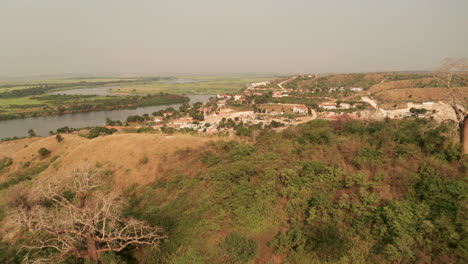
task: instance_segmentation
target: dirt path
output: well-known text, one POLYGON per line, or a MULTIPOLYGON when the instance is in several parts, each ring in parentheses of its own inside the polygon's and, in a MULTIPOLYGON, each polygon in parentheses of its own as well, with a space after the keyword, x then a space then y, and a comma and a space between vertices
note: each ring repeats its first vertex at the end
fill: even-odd
MULTIPOLYGON (((291 123, 287 123, 286 126, 274 129, 274 130, 278 131, 282 131, 286 129, 291 126, 295 126, 301 124, 306 123, 315 119, 318 118, 318 115, 316 111, 314 110, 312 110, 312 116, 307 116, 301 117, 301 121, 296 121, 291 123)), ((279 119, 272 119, 272 120, 283 123, 283 120, 279 119)))
POLYGON ((401 118, 408 114, 411 108, 425 109, 430 112, 434 112, 432 115, 436 121, 441 122, 445 120, 457 120, 454 112, 450 105, 445 103, 441 101, 427 105, 414 103, 411 102, 407 103, 407 107, 405 108, 394 109, 390 110, 386 110, 380 107, 376 101, 368 97, 364 96, 361 99, 361 100, 368 103, 385 117, 396 118, 401 118))
POLYGON ((284 84, 298 77, 299 76, 294 76, 291 78, 286 80, 279 83, 278 82, 278 87, 284 92, 286 92, 286 90, 283 86, 283 84, 284 84))

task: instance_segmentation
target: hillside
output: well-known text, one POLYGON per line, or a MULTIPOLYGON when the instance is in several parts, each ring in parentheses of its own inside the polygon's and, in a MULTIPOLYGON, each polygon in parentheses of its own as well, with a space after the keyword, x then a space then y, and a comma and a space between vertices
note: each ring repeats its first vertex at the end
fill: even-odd
POLYGON ((66 174, 84 165, 98 167, 103 170, 111 170, 115 176, 113 179, 115 187, 122 190, 133 184, 147 184, 155 181, 178 169, 190 174, 196 173, 196 160, 183 164, 190 167, 182 167, 171 165, 181 163, 177 160, 171 159, 171 154, 177 151, 183 151, 187 149, 196 149, 211 139, 210 138, 181 135, 168 136, 144 134, 118 134, 89 140, 80 136, 69 134, 71 135, 63 135, 64 141, 58 142, 54 137, 29 139, 0 143, 0 150, 6 150, 0 158, 7 156, 16 161, 3 174, 2 178, 8 178, 8 175, 20 172, 28 163, 28 167, 34 167, 46 163, 51 163, 49 167, 37 176, 38 180, 51 174, 66 174), (38 154, 39 148, 46 148, 52 152, 46 159, 38 154))
MULTIPOLYGON (((8 221, 10 212, 29 188, 38 186, 52 175, 65 175, 84 163, 101 171, 112 178, 109 186, 124 195, 129 202, 126 214, 163 228, 168 238, 163 240, 159 250, 144 247, 127 249, 117 254, 103 254, 103 263, 396 263, 413 263, 419 260, 429 263, 460 263, 467 259, 466 179, 468 162, 460 159, 460 148, 453 133, 455 125, 447 123, 439 125, 426 120, 388 120, 384 122, 363 123, 359 121, 335 122, 317 120, 295 127, 291 127, 280 133, 264 130, 258 135, 254 143, 184 135, 136 134, 121 134, 99 137, 91 140, 72 135, 64 135, 64 140, 59 143, 54 138, 32 139, 28 142, 17 141, 18 146, 8 154, 13 163, 2 170, 2 183, 29 172, 28 177, 1 187, 0 196, 3 223, 1 233, 5 243, 0 248, 0 261, 14 263, 23 255, 16 253, 27 231, 20 232, 8 221), (42 158, 36 153, 42 146, 52 151, 48 157, 42 158)), ((65 263, 84 263, 80 260, 68 258, 65 263)))
MULTIPOLYGON (((440 101, 445 102, 451 102, 451 96, 447 88, 436 87, 418 88, 407 88, 393 89, 389 89, 378 92, 374 94, 374 98, 380 103, 382 107, 388 109, 392 109, 395 104, 399 106, 404 105, 408 102, 436 102, 440 101)), ((453 87, 454 95, 459 102, 464 105, 468 107, 468 87, 453 87)))

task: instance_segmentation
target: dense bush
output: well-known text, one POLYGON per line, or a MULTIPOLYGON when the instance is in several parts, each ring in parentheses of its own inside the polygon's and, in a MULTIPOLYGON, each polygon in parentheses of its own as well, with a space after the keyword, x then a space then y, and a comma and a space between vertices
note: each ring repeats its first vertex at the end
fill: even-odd
POLYGON ((51 151, 43 147, 39 149, 38 152, 42 157, 44 157, 49 156, 51 152, 49 152, 51 151))
POLYGON ((227 237, 225 241, 220 245, 225 251, 228 255, 229 260, 227 261, 230 263, 248 263, 252 261, 256 254, 257 246, 256 242, 248 239, 237 234, 232 234, 227 237))
POLYGON ((13 185, 15 185, 21 182, 25 181, 30 180, 35 176, 43 171, 48 168, 49 164, 50 163, 42 163, 30 168, 26 168, 22 171, 16 172, 10 175, 9 176, 8 180, 1 183, 0 186, 0 190, 6 189, 13 185))
POLYGON ((64 138, 60 135, 58 133, 55 137, 56 139, 59 143, 63 141, 64 138))
MULTIPOLYGON (((468 256, 466 223, 468 222, 467 203, 466 160, 460 158, 460 147, 449 132, 457 126, 449 123, 438 125, 426 120, 390 120, 366 123, 358 121, 332 122, 318 120, 291 128, 278 133, 268 129, 258 131, 255 143, 247 143, 242 140, 210 142, 200 148, 181 150, 166 156, 157 171, 159 180, 147 186, 135 186, 125 191, 131 203, 125 212, 128 216, 142 218, 155 225, 164 226, 169 238, 162 243, 159 251, 148 249, 131 250, 129 254, 110 254, 107 258, 115 263, 123 260, 133 264, 137 258, 141 263, 247 263, 269 261, 275 257, 286 263, 454 263, 464 263, 468 256)), ((240 122, 224 120, 224 124, 238 127, 240 122)), ((150 167, 150 163, 144 156, 139 163, 150 167)), ((11 185, 25 179, 17 175, 11 185)))
POLYGON ((13 164, 13 160, 12 159, 8 157, 3 157, 5 158, 0 159, 0 172, 1 172, 6 168, 13 164))
POLYGON ((95 127, 91 129, 87 135, 87 138, 91 138, 89 139, 95 138, 101 135, 109 135, 114 133, 118 131, 114 128, 108 129, 110 128, 102 127, 95 127))
POLYGON ((131 123, 136 122, 141 122, 145 121, 145 118, 141 116, 137 115, 131 115, 133 116, 128 116, 127 118, 127 122, 131 123))

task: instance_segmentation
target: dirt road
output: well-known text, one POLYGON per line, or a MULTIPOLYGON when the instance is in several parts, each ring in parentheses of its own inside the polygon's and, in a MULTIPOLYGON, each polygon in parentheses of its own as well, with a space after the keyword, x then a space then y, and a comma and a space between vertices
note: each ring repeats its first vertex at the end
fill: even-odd
POLYGON ((278 87, 284 92, 286 92, 286 90, 283 86, 283 84, 284 84, 296 78, 297 78, 297 76, 293 76, 292 78, 286 80, 279 83, 278 82, 278 87))

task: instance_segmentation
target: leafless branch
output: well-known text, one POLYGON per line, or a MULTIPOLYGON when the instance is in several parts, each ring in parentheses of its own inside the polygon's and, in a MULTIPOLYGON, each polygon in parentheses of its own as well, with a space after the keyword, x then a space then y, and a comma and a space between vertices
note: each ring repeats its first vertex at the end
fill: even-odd
POLYGON ((121 213, 127 205, 126 201, 116 193, 104 191, 101 172, 93 170, 75 171, 70 175, 57 180, 53 180, 30 192, 25 202, 14 209, 11 215, 11 220, 16 222, 33 234, 35 238, 30 244, 23 247, 26 252, 25 263, 49 263, 61 260, 67 256, 72 255, 89 258, 95 261, 99 260, 101 252, 114 251, 118 252, 130 245, 146 245, 154 247, 158 247, 162 239, 166 238, 162 228, 151 226, 143 221, 132 218, 125 218, 121 213), (71 192, 75 197, 69 196, 71 192), (48 252, 45 256, 42 252, 48 252))

